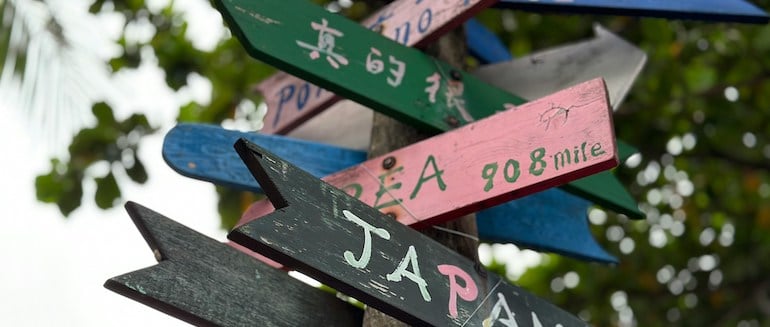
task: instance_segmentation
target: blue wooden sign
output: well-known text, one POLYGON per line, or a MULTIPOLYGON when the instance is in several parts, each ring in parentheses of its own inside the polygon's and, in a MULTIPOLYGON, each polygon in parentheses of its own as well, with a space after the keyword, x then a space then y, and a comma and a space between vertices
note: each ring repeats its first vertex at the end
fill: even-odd
MULTIPOLYGON (((263 192, 230 146, 240 138, 245 138, 283 157, 293 164, 317 177, 323 177, 367 160, 365 152, 286 137, 231 131, 210 125, 180 124, 169 131, 164 140, 163 157, 171 168, 185 176, 235 188, 259 193, 263 192)), ((550 189, 517 200, 481 211, 477 215, 480 238, 487 241, 516 244, 530 248, 557 253, 586 260, 608 263, 617 263, 617 259, 601 248, 591 235, 586 217, 589 202, 558 189, 550 189)), ((634 151, 619 151, 620 159, 623 160, 634 151)))
POLYGON ((745 0, 617 0, 500 0, 495 7, 541 12, 557 12, 612 15, 655 17, 674 19, 703 20, 721 22, 731 22, 765 24, 769 21, 767 13, 745 0))
POLYGON ((514 59, 508 49, 497 37, 494 33, 490 31, 482 24, 475 19, 470 19, 465 24, 466 41, 469 53, 483 64, 507 61, 514 59))

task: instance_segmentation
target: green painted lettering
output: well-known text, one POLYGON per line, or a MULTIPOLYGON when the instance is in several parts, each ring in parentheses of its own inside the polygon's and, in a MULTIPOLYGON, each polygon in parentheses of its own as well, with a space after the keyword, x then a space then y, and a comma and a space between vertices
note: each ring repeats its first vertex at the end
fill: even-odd
POLYGON ((601 144, 599 143, 597 143, 591 146, 591 153, 593 157, 596 157, 606 153, 603 149, 602 151, 601 144))
POLYGON ((554 168, 559 171, 560 165, 560 161, 561 163, 561 167, 563 167, 571 163, 571 157, 569 149, 566 149, 562 152, 557 152, 554 156, 553 154, 554 164, 554 168), (565 163, 565 159, 566 157, 566 161, 565 163))
POLYGON ((534 150, 530 153, 530 157, 532 161, 528 171, 533 175, 537 176, 541 175, 544 171, 547 165, 543 158, 546 154, 545 149, 541 147, 534 150), (537 167, 539 163, 539 169, 537 167))
POLYGON ((587 160, 587 158, 585 150, 587 143, 588 142, 583 142, 581 146, 581 150, 583 157, 583 161, 586 162, 587 160))
POLYGON ((580 157, 579 150, 578 146, 575 146, 574 149, 574 163, 579 163, 580 161, 580 157))
POLYGON ((484 191, 487 192, 493 188, 493 180, 495 175, 498 168, 498 164, 494 162, 492 163, 486 164, 482 170, 482 178, 487 179, 487 183, 484 187, 484 191))
POLYGON ((518 161, 511 159, 509 159, 506 163, 504 169, 504 177, 506 181, 510 183, 514 183, 518 178, 520 176, 520 172, 519 165, 518 161), (509 167, 513 169, 512 175, 509 171, 509 167))
POLYGON ((396 190, 401 188, 402 184, 401 182, 396 182, 391 185, 386 187, 385 185, 387 177, 395 173, 402 171, 404 167, 402 166, 397 167, 397 168, 389 170, 383 174, 379 176, 379 182, 380 187, 376 194, 376 198, 373 207, 379 210, 391 206, 397 205, 403 201, 402 199, 396 199, 391 196, 392 200, 388 202, 380 204, 380 199, 381 201, 383 195, 388 194, 390 190, 396 190))
POLYGON ((442 173, 443 175, 443 170, 439 170, 435 161, 435 158, 431 155, 429 155, 424 166, 419 179, 415 188, 411 194, 409 199, 414 199, 417 195, 423 183, 435 177, 437 181, 439 189, 443 191, 447 188, 444 182, 441 178, 442 173), (432 166, 434 173, 426 177, 425 174, 429 164, 432 166))
POLYGON ((353 183, 340 188, 344 191, 353 197, 357 199, 359 199, 363 192, 363 188, 361 184, 357 183, 353 183))

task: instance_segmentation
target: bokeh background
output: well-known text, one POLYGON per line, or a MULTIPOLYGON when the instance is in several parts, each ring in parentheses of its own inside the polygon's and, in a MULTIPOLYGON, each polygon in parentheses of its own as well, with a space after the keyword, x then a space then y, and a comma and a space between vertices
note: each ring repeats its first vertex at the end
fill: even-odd
MULTIPOLYGON (((164 165, 160 153, 162 137, 176 122, 206 122, 243 130, 259 130, 265 108, 253 86, 276 70, 247 56, 207 0, 0 0, 0 171, 3 185, 0 200, 0 325, 125 326, 146 323, 168 325, 183 323, 103 289, 101 284, 110 277, 154 264, 152 255, 121 207, 126 200, 139 202, 219 240, 257 195, 229 190, 179 176, 164 165)), ((523 287, 598 326, 770 326, 770 71, 770 26, 611 16, 539 14, 489 8, 476 18, 497 34, 515 56, 592 37, 592 23, 598 22, 648 53, 647 65, 614 117, 617 136, 641 150, 614 171, 639 202, 646 219, 636 221, 597 206, 586 212, 595 238, 621 262, 615 266, 588 263, 553 254, 542 254, 508 245, 482 245, 484 263, 523 287)), ((373 9, 366 2, 343 0, 320 4, 358 21, 373 9)), ((757 6, 770 11, 770 0, 752 0, 757 6)), ((469 68, 478 64, 469 58, 469 68)))

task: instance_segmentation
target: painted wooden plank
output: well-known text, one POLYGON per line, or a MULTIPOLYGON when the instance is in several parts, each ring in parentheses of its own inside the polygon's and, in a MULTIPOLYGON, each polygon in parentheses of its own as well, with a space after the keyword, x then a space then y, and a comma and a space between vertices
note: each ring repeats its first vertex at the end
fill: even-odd
POLYGON ((238 228, 229 234, 228 238, 322 282, 408 324, 424 326, 491 326, 498 322, 508 325, 529 326, 586 326, 585 322, 493 274, 446 247, 383 214, 246 140, 239 140, 234 146, 251 172, 265 188, 268 196, 278 209, 273 213, 238 228))
POLYGON ((659 0, 628 0, 624 1, 612 0, 572 0, 568 1, 560 0, 500 0, 495 7, 525 10, 539 12, 561 12, 587 14, 622 15, 627 16, 656 17, 674 19, 703 20, 708 21, 765 24, 769 21, 768 14, 756 6, 747 1, 741 0, 693 0, 681 1, 659 0))
MULTIPOLYGON (((507 46, 502 43, 493 32, 489 31, 485 26, 475 19, 470 19, 465 24, 466 41, 469 54, 476 58, 480 63, 485 64, 512 60, 513 58, 509 51, 507 46)), ((538 97, 529 97, 533 99, 538 97)))
MULTIPOLYGON (((646 62, 646 53, 597 24, 594 28, 596 36, 594 39, 554 48, 511 61, 483 66, 475 71, 474 75, 487 82, 515 94, 522 94, 525 98, 542 96, 552 89, 558 89, 600 76, 607 82, 612 108, 617 109, 639 74, 646 62)), ((645 216, 639 209, 636 201, 619 181, 609 172, 602 172, 562 186, 565 190, 635 219, 641 219, 645 216)), ((618 150, 628 152, 635 150, 624 142, 618 141, 618 150)))
MULTIPOLYGON (((317 177, 323 177, 325 171, 338 171, 365 161, 366 152, 339 148, 334 151, 327 150, 331 146, 284 137, 224 130, 218 126, 197 124, 180 124, 171 129, 164 139, 163 156, 170 167, 181 174, 186 176, 257 193, 263 193, 261 187, 250 175, 240 159, 234 151, 221 152, 210 149, 228 149, 241 137, 264 148, 317 177), (301 156, 291 157, 292 153, 303 152, 301 156), (328 160, 335 156, 340 160, 328 160)), ((566 192, 554 188, 477 212, 479 236, 482 240, 505 243, 512 243, 534 249, 557 253, 586 260, 611 263, 617 263, 617 259, 606 252, 596 242, 588 229, 586 213, 590 203, 566 192)), ((251 251, 246 251, 276 268, 281 266, 251 251)), ((260 214, 248 214, 243 217, 255 217, 267 214, 267 212, 260 214)), ((620 161, 626 160, 622 155, 620 161)))
MULTIPOLYGON (((236 155, 232 150, 231 145, 244 134, 238 131, 226 130, 212 126, 205 127, 201 125, 181 124, 168 132, 164 140, 162 155, 167 164, 181 175, 214 183, 225 186, 243 189, 243 183, 253 184, 253 180, 236 155)), ((296 140, 290 146, 286 146, 285 139, 280 136, 255 134, 250 140, 266 148, 275 149, 280 156, 288 158, 293 164, 303 167, 312 174, 319 176, 326 176, 366 160, 366 153, 310 141, 296 140)))
POLYGON ((566 255, 578 259, 603 263, 618 263, 618 259, 602 248, 596 241, 591 233, 587 217, 587 211, 591 202, 557 189, 546 192, 539 192, 520 199, 487 209, 477 213, 477 226, 480 238, 489 242, 500 243, 513 243, 521 247, 566 255))
MULTIPOLYGON (((638 76, 646 61, 646 54, 638 48, 596 24, 595 28, 596 38, 550 49, 508 62, 483 66, 473 73, 482 80, 516 94, 521 94, 526 98, 539 98, 551 91, 562 89, 603 75, 610 91, 610 102, 616 110, 638 76)), ((360 148, 366 147, 371 127, 370 113, 361 108, 345 108, 325 114, 321 117, 312 119, 307 127, 302 127, 289 135, 335 143, 344 142, 360 148), (362 122, 358 128, 347 126, 345 134, 337 133, 340 115, 344 115, 346 121, 362 122)), ((564 189, 634 219, 641 219, 645 216, 638 208, 637 202, 609 172, 602 172, 563 186, 564 189)), ((623 142, 617 142, 620 151, 633 148, 623 142)))
POLYGON ((392 215, 396 219, 417 228, 422 228, 489 207, 607 169, 617 165, 614 135, 605 86, 600 78, 562 91, 460 128, 405 147, 335 174, 327 176, 324 180, 349 192, 363 201, 392 215), (517 131, 521 136, 512 136, 509 131, 517 131))
POLYGON ((194 325, 210 326, 361 326, 363 311, 338 299, 333 295, 311 287, 246 255, 203 235, 136 203, 128 202, 125 207, 135 224, 150 247, 159 263, 154 266, 111 278, 105 282, 106 288, 194 325))
POLYGON ((603 77, 607 84, 613 109, 617 110, 646 63, 647 56, 641 49, 612 33, 597 23, 594 27, 595 38, 552 48, 510 61, 500 62, 479 67, 472 74, 488 83, 528 99, 538 98, 572 85, 599 77, 603 77))
MULTIPOLYGON (((378 33, 387 38, 407 46, 419 46, 429 43, 446 32, 458 26, 481 10, 493 4, 494 0, 423 1, 399 0, 391 3, 361 22, 362 26, 378 33)), ((268 108, 264 121, 264 126, 261 131, 267 134, 284 134, 295 128, 308 119, 322 111, 339 100, 334 94, 299 78, 280 71, 262 82, 256 87, 263 95, 268 108)), ((379 65, 386 65, 391 72, 393 66, 384 62, 386 57, 393 55, 388 47, 381 47, 371 43, 371 46, 384 51, 379 65)), ((368 54, 370 42, 366 39, 358 40, 368 54)), ((407 72, 412 76, 413 63, 405 60, 407 72)), ((414 90, 421 92, 426 86, 419 86, 414 90)), ((294 42, 286 38, 281 38, 282 42, 294 42)), ((308 22, 303 22, 300 27, 308 27, 308 22)), ((296 76, 304 77, 304 74, 293 72, 296 76)), ((297 53, 299 49, 291 49, 290 52, 297 53)), ((429 75, 416 77, 425 79, 429 75)), ((388 87, 377 83, 378 87, 388 87)), ((384 77, 380 76, 380 80, 384 81, 384 77)), ((395 55, 391 58, 401 58, 395 55)), ((351 36, 345 32, 347 38, 351 36)), ((364 59, 368 55, 363 53, 364 59)))

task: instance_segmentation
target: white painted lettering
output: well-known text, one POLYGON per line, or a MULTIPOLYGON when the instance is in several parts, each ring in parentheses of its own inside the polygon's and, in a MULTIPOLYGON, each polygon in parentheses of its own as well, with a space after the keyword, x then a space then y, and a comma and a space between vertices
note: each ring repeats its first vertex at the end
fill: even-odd
POLYGON ((431 302, 431 297, 427 289, 427 282, 421 276, 417 259, 417 255, 414 246, 410 245, 407 253, 397 268, 391 273, 386 276, 387 280, 397 282, 401 281, 403 276, 415 282, 419 286, 423 299, 427 302, 431 302), (413 271, 408 271, 407 267, 411 264, 413 271))
POLYGON ((372 241, 371 232, 386 240, 390 240, 390 235, 388 231, 381 228, 377 228, 366 222, 348 210, 343 210, 343 215, 350 221, 355 223, 364 229, 364 243, 361 257, 357 260, 351 251, 345 251, 343 255, 348 264, 356 268, 362 269, 367 266, 371 257, 372 247, 372 241))
POLYGON ((515 314, 510 311, 510 309, 505 298, 502 293, 497 293, 498 297, 498 300, 495 304, 488 318, 483 321, 482 324, 485 327, 491 327, 498 321, 504 325, 510 327, 519 327, 514 318, 515 314), (505 313, 507 318, 500 318, 501 313, 505 313))

